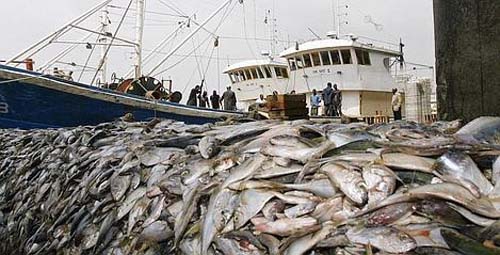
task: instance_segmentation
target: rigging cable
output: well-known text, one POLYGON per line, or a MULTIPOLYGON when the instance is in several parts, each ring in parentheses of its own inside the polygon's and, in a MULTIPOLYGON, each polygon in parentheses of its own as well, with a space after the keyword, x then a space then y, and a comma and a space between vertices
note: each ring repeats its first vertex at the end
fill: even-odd
POLYGON ((198 60, 196 48, 196 45, 194 41, 194 36, 191 40, 193 45, 194 59, 195 57, 196 64, 196 68, 197 68, 200 80, 204 79, 203 78, 202 70, 203 68, 203 62, 202 64, 201 60, 198 60))
MULTIPOLYGON (((94 52, 96 47, 94 47, 96 46, 92 47, 91 51, 88 56, 85 63, 83 68, 77 80, 79 82, 80 82, 83 75, 86 70, 86 69, 88 66, 90 60, 94 52)), ((97 43, 100 39, 101 35, 98 35, 97 39, 96 40, 97 43)))
MULTIPOLYGON (((192 55, 194 51, 192 51, 189 53, 184 57, 180 60, 166 68, 158 72, 158 74, 160 74, 172 69, 181 63, 185 60, 190 56, 192 55)), ((224 13, 215 30, 216 31, 220 28, 223 22, 236 6, 237 5, 233 5, 233 6, 230 10, 230 4, 226 9, 225 13, 224 13)), ((212 35, 208 35, 199 46, 196 47, 196 49, 200 48, 202 45, 204 43, 209 39, 213 36, 212 35)), ((183 91, 186 89, 190 82, 190 80, 185 86, 185 87, 183 91)))
POLYGON ((242 3, 243 17, 243 24, 244 28, 243 28, 245 40, 246 43, 250 52, 255 59, 257 59, 257 57, 255 53, 250 44, 247 31, 246 13, 245 2, 242 3))
POLYGON ((128 12, 129 11, 132 4, 133 0, 130 0, 126 10, 125 10, 124 14, 121 19, 119 24, 118 25, 116 30, 111 39, 110 44, 107 48, 104 55, 100 62, 96 72, 90 84, 93 85, 94 82, 97 76, 104 64, 104 60, 107 56, 116 37, 123 23, 128 12))

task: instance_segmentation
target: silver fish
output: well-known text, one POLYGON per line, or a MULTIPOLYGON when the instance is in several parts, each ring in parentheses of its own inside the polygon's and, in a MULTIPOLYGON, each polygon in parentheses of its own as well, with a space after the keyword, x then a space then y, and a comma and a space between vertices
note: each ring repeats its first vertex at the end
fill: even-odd
POLYGON ((311 203, 301 204, 297 205, 289 208, 284 211, 284 214, 289 218, 295 218, 303 216, 308 214, 314 211, 316 207, 317 203, 318 202, 309 202, 311 203))
POLYGON ((140 238, 147 241, 161 242, 167 240, 172 237, 174 233, 173 232, 166 221, 157 221, 144 228, 140 235, 140 238))
POLYGON ((368 192, 368 204, 372 204, 377 203, 383 200, 394 192, 396 185, 396 174, 390 169, 382 165, 372 164, 363 168, 362 176, 367 186, 368 192))
POLYGON ((497 204, 486 198, 477 198, 467 189, 457 184, 451 183, 440 183, 434 184, 426 185, 411 189, 406 192, 394 194, 378 204, 367 208, 356 214, 359 216, 387 206, 398 203, 406 202, 418 199, 423 199, 423 200, 432 198, 436 199, 440 199, 456 203, 463 206, 472 211, 480 215, 491 218, 500 218, 500 210, 496 208, 497 204))
POLYGON ((238 229, 244 225, 253 217, 259 212, 260 212, 267 202, 273 198, 274 194, 271 192, 262 191, 258 190, 244 190, 240 195, 240 203, 239 207, 235 210, 234 218, 235 228, 238 229))
POLYGON ((380 163, 386 166, 404 170, 412 170, 419 171, 427 173, 433 173, 433 167, 437 160, 401 153, 388 153, 382 155, 382 159, 380 163))
POLYGON ((340 189, 347 196, 354 202, 360 205, 365 204, 368 198, 368 192, 366 186, 366 184, 363 179, 361 173, 338 164, 334 163, 329 163, 321 167, 321 171, 327 175, 332 183, 334 185, 340 189))
POLYGON ((301 218, 287 219, 288 218, 283 219, 279 219, 275 221, 263 223, 255 226, 255 231, 262 233, 267 233, 279 236, 285 236, 298 235, 302 233, 308 233, 319 229, 320 225, 318 224, 317 220, 311 217, 299 217, 301 218))
POLYGON ((285 255, 299 255, 304 254, 322 240, 326 239, 326 237, 336 228, 331 224, 324 224, 316 233, 310 234, 300 238, 292 243, 283 253, 285 255))
POLYGON ((225 225, 230 219, 233 213, 235 208, 228 207, 231 203, 233 196, 237 196, 235 192, 227 189, 223 189, 212 195, 208 207, 208 209, 204 217, 201 232, 202 230, 201 241, 201 254, 203 255, 208 254, 209 247, 218 232, 222 231, 225 225))
POLYGON ((461 152, 455 151, 450 151, 439 158, 436 163, 435 168, 442 176, 441 178, 449 181, 458 183, 466 188, 477 197, 484 196, 488 196, 492 192, 493 188, 492 184, 485 177, 471 158, 467 155, 461 152))
POLYGON ((117 220, 119 220, 125 216, 130 212, 134 206, 136 201, 143 197, 146 193, 147 190, 146 187, 142 187, 135 190, 127 196, 125 200, 122 205, 118 208, 117 215, 117 220))
POLYGON ((137 201, 132 209, 129 214, 128 225, 127 234, 131 235, 130 234, 138 221, 143 217, 151 201, 152 200, 146 197, 143 197, 137 201))
POLYGON ((146 218, 146 219, 142 225, 143 227, 147 227, 148 226, 157 220, 160 216, 163 210, 164 206, 164 199, 166 199, 162 196, 163 197, 158 197, 153 200, 151 204, 152 204, 148 218, 146 218))
POLYGON ((250 158, 246 160, 240 165, 231 170, 231 174, 230 175, 224 182, 221 186, 220 188, 223 189, 227 188, 230 185, 234 183, 248 178, 252 176, 260 167, 266 158, 264 156, 260 155, 256 155, 252 158, 250 158))
POLYGON ((219 146, 221 142, 221 141, 214 137, 210 136, 204 136, 200 141, 198 147, 199 145, 200 154, 201 154, 203 158, 208 159, 212 158, 217 155, 220 151, 220 147, 219 146))
POLYGON ((472 121, 460 129, 455 135, 459 139, 466 142, 471 143, 481 143, 500 144, 500 117, 481 117, 472 121))
POLYGON ((115 201, 119 201, 126 193, 130 185, 132 177, 131 175, 127 175, 123 176, 119 175, 111 179, 110 187, 111 189, 111 193, 115 201))
POLYGON ((366 245, 370 244, 380 250, 391 253, 404 253, 412 250, 416 248, 417 244, 415 240, 409 235, 401 231, 391 227, 378 227, 370 228, 358 227, 354 227, 347 231, 346 235, 350 241, 354 243, 366 245))

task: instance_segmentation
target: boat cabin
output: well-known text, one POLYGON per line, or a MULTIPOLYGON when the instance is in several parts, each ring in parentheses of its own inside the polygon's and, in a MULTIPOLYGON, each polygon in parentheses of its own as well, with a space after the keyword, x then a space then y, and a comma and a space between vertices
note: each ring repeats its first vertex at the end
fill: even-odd
POLYGON ((238 108, 241 109, 247 110, 250 105, 254 104, 262 93, 265 97, 272 94, 274 90, 281 94, 285 93, 289 80, 289 75, 288 66, 284 59, 269 59, 255 60, 251 60, 238 63, 229 66, 224 72, 230 78, 232 89, 236 94, 238 101, 238 108))
POLYGON ((394 59, 400 55, 399 51, 392 49, 374 46, 373 44, 363 43, 351 38, 343 39, 330 38, 330 39, 312 41, 297 45, 282 52, 280 56, 286 59, 290 70, 289 90, 294 90, 298 93, 305 93, 309 102, 314 88, 320 93, 326 86, 328 82, 337 85, 342 92, 342 111, 345 115, 354 117, 378 115, 392 115, 391 105, 392 89, 400 87, 390 73, 390 66, 394 59))

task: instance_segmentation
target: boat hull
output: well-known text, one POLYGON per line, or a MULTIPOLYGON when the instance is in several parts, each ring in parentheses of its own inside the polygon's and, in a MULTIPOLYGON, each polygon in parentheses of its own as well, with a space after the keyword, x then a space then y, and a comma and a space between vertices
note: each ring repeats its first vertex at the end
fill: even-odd
POLYGON ((105 122, 110 122, 129 113, 133 114, 135 120, 146 121, 156 117, 172 119, 190 124, 197 124, 212 123, 227 117, 241 116, 241 113, 203 109, 173 103, 150 100, 109 90, 93 87, 78 83, 67 81, 53 77, 5 66, 0 66, 0 128, 18 128, 25 129, 71 127, 86 125, 95 125, 105 122))

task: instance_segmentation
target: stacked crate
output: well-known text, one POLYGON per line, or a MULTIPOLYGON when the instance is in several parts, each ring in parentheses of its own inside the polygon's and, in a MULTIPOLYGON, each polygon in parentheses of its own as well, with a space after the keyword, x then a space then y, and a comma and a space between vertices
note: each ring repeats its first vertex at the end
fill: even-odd
POLYGON ((301 94, 301 95, 296 94, 294 95, 271 95, 266 98, 267 104, 267 108, 269 113, 269 117, 272 119, 294 120, 299 119, 308 119, 308 110, 306 100, 306 95, 301 94))

